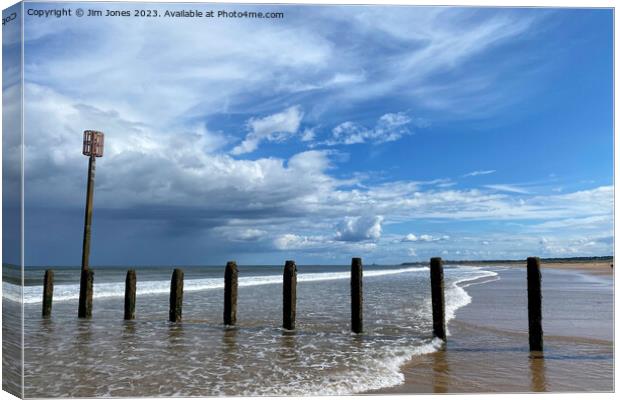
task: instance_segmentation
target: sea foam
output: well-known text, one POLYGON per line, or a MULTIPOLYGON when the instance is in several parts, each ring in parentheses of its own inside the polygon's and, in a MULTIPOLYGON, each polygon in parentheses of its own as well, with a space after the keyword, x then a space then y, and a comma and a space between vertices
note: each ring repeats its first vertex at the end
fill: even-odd
MULTIPOLYGON (((203 279, 186 279, 184 283, 184 292, 192 292, 221 289, 225 286, 222 278, 205 278, 203 279)), ((95 283, 93 294, 94 299, 124 297, 124 284, 120 282, 108 282, 104 283, 95 283)), ((153 295, 170 293, 170 281, 166 280, 152 281, 137 281, 136 288, 137 295, 153 295)), ((350 279, 350 272, 322 272, 320 273, 300 273, 297 278, 297 282, 311 282, 350 279)), ((240 277, 238 283, 240 287, 280 284, 282 280, 282 275, 267 275, 263 276, 254 276, 240 277)), ((78 300, 79 296, 79 284, 61 284, 54 287, 54 302, 78 300)), ((380 270, 370 270, 364 271, 364 277, 370 277, 390 275, 427 270, 423 267, 409 267, 405 268, 380 270)), ((39 303, 42 301, 42 286, 23 286, 23 304, 39 303)), ((5 282, 3 282, 3 298, 18 302, 22 302, 22 287, 5 282)))

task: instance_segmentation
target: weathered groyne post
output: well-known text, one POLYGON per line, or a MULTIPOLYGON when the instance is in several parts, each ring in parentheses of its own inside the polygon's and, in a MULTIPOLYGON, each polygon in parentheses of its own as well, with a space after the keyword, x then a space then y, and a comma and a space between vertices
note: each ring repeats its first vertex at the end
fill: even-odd
POLYGON ((136 272, 133 268, 127 271, 125 286, 124 318, 126 320, 131 320, 135 319, 136 293, 136 272))
POLYGON ((44 280, 43 290, 42 313, 42 317, 48 317, 51 315, 53 298, 54 278, 54 274, 53 270, 49 269, 45 271, 44 280))
POLYGON ((543 351, 542 309, 541 277, 540 264, 540 259, 537 257, 527 257, 527 279, 528 301, 529 342, 530 351, 543 351))
POLYGON ((184 272, 180 269, 174 269, 171 280, 170 300, 169 317, 169 321, 174 322, 180 322, 182 319, 183 288, 183 284, 184 272))
POLYGON ((84 223, 83 243, 81 269, 80 290, 78 316, 80 318, 89 318, 92 314, 92 290, 93 274, 89 272, 89 262, 93 205, 94 186, 95 182, 96 158, 103 156, 104 134, 97 131, 85 130, 83 140, 83 154, 89 157, 86 200, 84 223))
POLYGON ((296 294, 297 274, 297 270, 295 262, 291 260, 285 262, 283 277, 283 328, 287 330, 295 330, 296 305, 296 294))
POLYGON ((430 275, 431 281, 432 303, 433 325, 433 335, 441 340, 446 341, 445 305, 444 290, 443 260, 439 257, 435 257, 430 259, 430 275))
POLYGON ((86 270, 82 270, 81 274, 80 287, 80 297, 78 313, 78 318, 88 318, 92 317, 93 288, 94 275, 94 271, 88 269, 86 270))
POLYGON ((238 283, 238 271, 236 263, 233 261, 229 261, 226 265, 225 271, 224 302, 224 311, 223 315, 224 325, 227 325, 231 326, 236 324, 237 314, 237 305, 238 283))
POLYGON ((363 275, 362 258, 352 258, 351 269, 351 328, 354 333, 361 333, 363 330, 363 275))

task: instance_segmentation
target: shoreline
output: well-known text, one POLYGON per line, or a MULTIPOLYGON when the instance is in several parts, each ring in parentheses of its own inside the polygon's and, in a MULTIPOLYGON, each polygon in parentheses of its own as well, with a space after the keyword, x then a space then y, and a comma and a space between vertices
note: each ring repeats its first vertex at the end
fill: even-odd
MULTIPOLYGON (((580 391, 613 391, 613 340, 587 337, 571 331, 553 331, 554 327, 545 335, 545 357, 529 357, 527 327, 507 328, 491 318, 485 318, 482 324, 479 319, 485 308, 484 286, 493 283, 481 281, 467 284, 467 290, 473 301, 457 311, 454 319, 449 322, 451 334, 444 348, 433 353, 414 357, 399 368, 405 379, 402 384, 362 393, 368 395, 439 393, 506 393, 580 391), (566 378, 562 375, 574 374, 581 368, 586 369, 585 377, 566 378), (600 371, 589 372, 590 364, 597 365, 600 371), (495 348, 490 343, 502 343, 495 348)), ((613 270, 608 262, 561 262, 557 263, 543 263, 540 267, 560 272, 564 270, 609 279, 613 283, 613 270)), ((483 265, 487 267, 504 267, 513 273, 526 267, 524 263, 497 264, 483 265)))
MULTIPOLYGON (((611 262, 592 261, 580 262, 545 262, 541 259, 541 269, 566 270, 576 271, 591 274, 612 276, 615 270, 610 266, 614 264, 612 259, 611 262)), ((493 267, 500 266, 510 268, 519 268, 526 269, 526 263, 524 262, 493 263, 487 262, 482 262, 479 266, 488 267, 493 267)))

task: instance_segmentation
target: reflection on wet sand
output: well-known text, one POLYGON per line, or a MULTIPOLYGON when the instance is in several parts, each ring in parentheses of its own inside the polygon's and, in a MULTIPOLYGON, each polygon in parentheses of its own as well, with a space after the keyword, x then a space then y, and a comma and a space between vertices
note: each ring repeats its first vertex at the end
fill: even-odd
POLYGON ((445 347, 437 351, 432 354, 433 364, 433 393, 447 393, 449 388, 449 381, 448 377, 450 376, 449 364, 446 357, 446 352, 445 347))
POLYGON ((547 388, 545 364, 544 356, 542 352, 532 352, 529 357, 529 363, 531 379, 531 392, 546 392, 547 388))

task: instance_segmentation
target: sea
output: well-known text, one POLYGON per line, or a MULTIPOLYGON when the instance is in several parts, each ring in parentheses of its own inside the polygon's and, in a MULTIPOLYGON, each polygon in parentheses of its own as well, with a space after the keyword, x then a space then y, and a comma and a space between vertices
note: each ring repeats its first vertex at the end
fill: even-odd
MULTIPOLYGON (((406 265, 364 265, 364 333, 355 335, 350 329, 350 266, 298 265, 296 330, 282 330, 282 266, 264 265, 240 265, 237 319, 236 327, 223 326, 224 266, 137 266, 137 291, 136 320, 123 321, 124 285, 127 267, 115 266, 94 267, 93 317, 87 320, 77 318, 80 267, 53 267, 55 275, 54 300, 51 318, 41 318, 42 285, 45 268, 26 267, 23 292, 15 271, 3 267, 3 311, 7 321, 16 320, 22 298, 24 315, 24 396, 29 397, 81 397, 269 395, 347 395, 394 386, 405 382, 401 367, 415 356, 439 351, 443 343, 432 337, 430 273, 428 266, 406 265), (183 321, 178 323, 168 323, 170 279, 174 268, 184 269, 183 321)), ((446 317, 449 322, 457 311, 471 302, 469 287, 498 280, 499 274, 490 268, 447 264, 444 268, 445 281, 446 317)), ((5 352, 15 352, 21 339, 18 335, 6 335, 5 352)))

